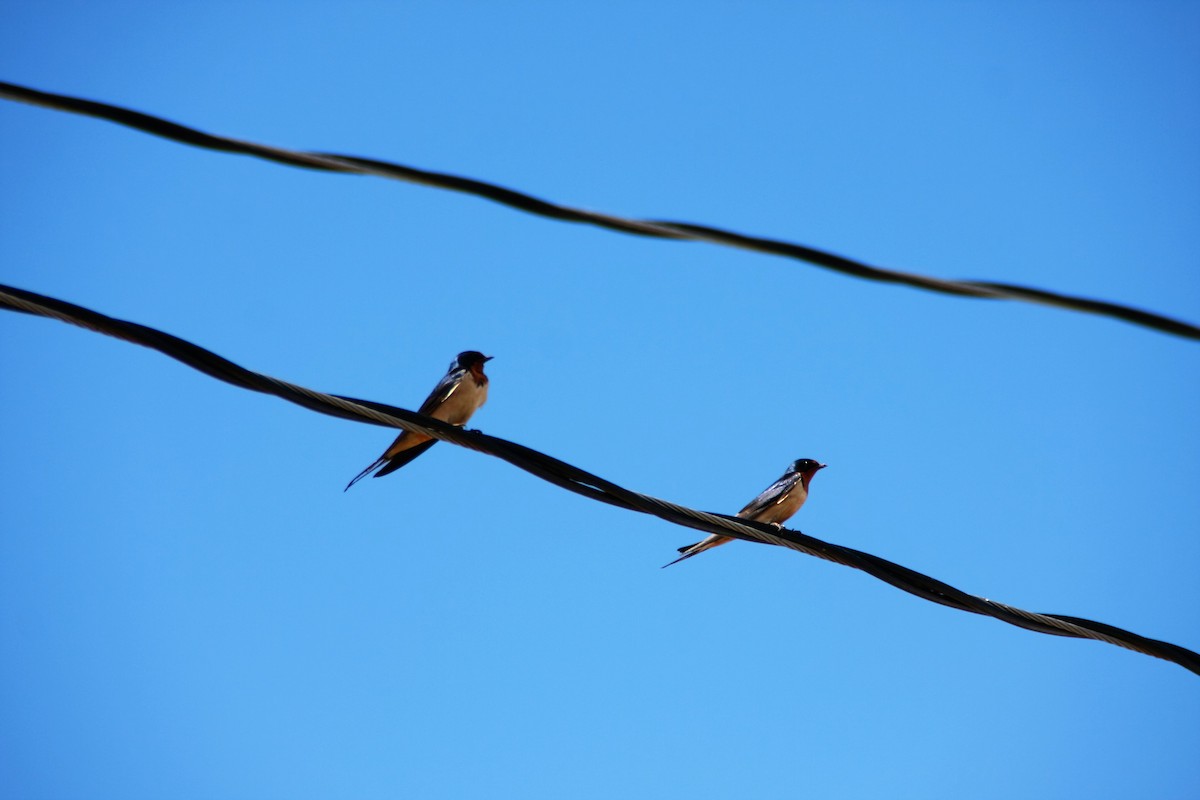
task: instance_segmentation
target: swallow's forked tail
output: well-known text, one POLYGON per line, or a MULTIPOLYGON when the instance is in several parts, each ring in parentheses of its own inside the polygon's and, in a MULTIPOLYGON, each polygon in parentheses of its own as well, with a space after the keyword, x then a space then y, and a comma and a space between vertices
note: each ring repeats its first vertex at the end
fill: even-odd
POLYGON ((382 457, 378 459, 352 479, 343 490, 345 492, 360 480, 388 461, 387 459, 382 457))
POLYGON ((735 540, 731 537, 717 534, 713 534, 708 537, 700 541, 693 544, 678 548, 678 550, 682 555, 673 561, 663 566, 663 569, 667 567, 724 544, 735 540))
POLYGON ((682 553, 680 557, 664 565, 660 568, 665 568, 673 565, 705 551, 708 547, 700 548, 704 541, 678 548, 677 552, 682 553))
POLYGON ((431 448, 438 440, 430 439, 402 451, 390 459, 382 458, 380 460, 388 462, 373 476, 377 478, 384 476, 406 465, 431 448))
POLYGON ((386 454, 378 459, 352 479, 343 490, 346 491, 360 480, 373 472, 376 478, 386 475, 406 465, 432 447, 439 440, 433 438, 402 451, 389 459, 386 454))

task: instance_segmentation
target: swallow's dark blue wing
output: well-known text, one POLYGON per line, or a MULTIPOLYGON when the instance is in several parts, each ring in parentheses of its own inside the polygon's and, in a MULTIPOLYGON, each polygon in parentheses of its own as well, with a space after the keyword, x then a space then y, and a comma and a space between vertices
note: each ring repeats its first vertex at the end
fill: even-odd
POLYGON ((460 387, 466 374, 466 369, 451 369, 440 381, 418 410, 418 413, 428 416, 441 405, 447 401, 460 387))
POLYGON ((801 477, 800 473, 787 473, 749 503, 737 515, 741 517, 753 519, 773 506, 783 502, 800 481, 801 477))

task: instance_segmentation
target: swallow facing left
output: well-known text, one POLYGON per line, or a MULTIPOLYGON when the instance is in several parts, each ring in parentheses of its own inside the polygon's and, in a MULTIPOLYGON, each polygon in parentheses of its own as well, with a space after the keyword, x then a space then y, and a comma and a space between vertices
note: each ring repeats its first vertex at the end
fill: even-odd
MULTIPOLYGON (((807 499, 810 482, 817 471, 828 466, 811 459, 800 459, 790 465, 784 475, 743 508, 736 516, 774 525, 778 527, 798 511, 807 499)), ((667 567, 705 551, 732 541, 734 537, 712 534, 704 540, 678 549, 682 556, 663 566, 667 567)))
MULTIPOLYGON (((492 358, 477 351, 465 351, 458 354, 445 375, 419 409, 419 413, 456 426, 463 426, 486 401, 489 380, 483 371, 483 365, 492 358)), ((422 434, 403 431, 378 459, 352 479, 344 491, 372 472, 376 478, 386 475, 409 463, 434 445, 438 440, 422 434)))

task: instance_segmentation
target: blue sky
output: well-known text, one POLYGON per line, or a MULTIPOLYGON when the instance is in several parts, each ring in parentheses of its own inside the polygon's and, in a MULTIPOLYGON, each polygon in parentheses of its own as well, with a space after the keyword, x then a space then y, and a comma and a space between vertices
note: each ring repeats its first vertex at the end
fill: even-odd
MULTIPOLYGON (((1200 786, 1200 682, 1180 667, 1106 645, 1038 635, 920 601, 854 571, 779 549, 738 543, 660 571, 694 533, 565 493, 493 459, 443 444, 393 476, 340 490, 391 441, 390 432, 324 417, 218 383, 152 352, 51 321, 0 313, 0 464, 5 496, 0 558, 0 796, 17 798, 518 797, 1195 797, 1200 786)), ((532 217, 473 198, 391 181, 319 174, 173 144, 94 120, 0 102, 0 280, 169 331, 251 368, 315 388, 416 408, 460 349, 491 353, 492 396, 471 425, 536 448, 638 490, 707 510, 734 512, 801 456, 828 462, 794 528, 894 560, 975 593, 1036 611, 1078 615, 1200 649, 1199 345, 1109 320, 1029 305, 956 299, 846 278, 787 260, 698 244, 651 241, 532 217)), ((481 178, 591 209, 725 226, 931 275, 1027 283, 1200 320, 1200 6, 1188 3, 735 3, 573 5, 43 2, 0 9, 0 79, 144 110, 212 132, 289 147, 359 154, 481 178)))

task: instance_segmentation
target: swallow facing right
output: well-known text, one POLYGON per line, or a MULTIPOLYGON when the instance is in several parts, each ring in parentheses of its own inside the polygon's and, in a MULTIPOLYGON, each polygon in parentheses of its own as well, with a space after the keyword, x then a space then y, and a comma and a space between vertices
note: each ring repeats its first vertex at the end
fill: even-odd
MULTIPOLYGON (((778 527, 798 511, 807 499, 809 485, 816 472, 828 466, 811 459, 800 459, 793 462, 779 479, 743 508, 736 516, 774 525, 778 527)), ((735 537, 713 534, 704 540, 678 549, 682 556, 663 566, 667 567, 705 551, 732 541, 735 537)))
MULTIPOLYGON (((447 372, 421 406, 418 413, 460 427, 486 402, 489 380, 483 371, 483 365, 492 358, 477 351, 465 351, 458 354, 447 372)), ((377 470, 373 477, 382 477, 409 463, 434 445, 438 440, 423 434, 403 431, 379 458, 350 481, 344 491, 369 474, 377 470)))

